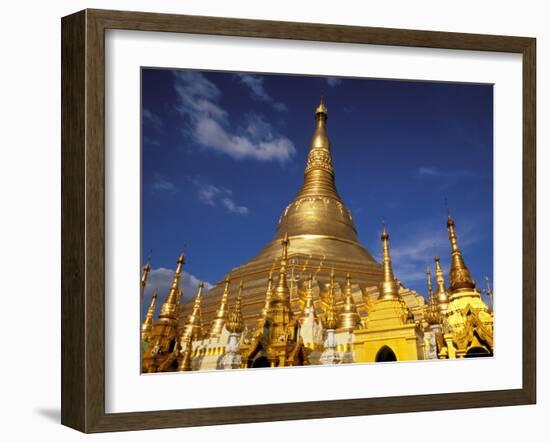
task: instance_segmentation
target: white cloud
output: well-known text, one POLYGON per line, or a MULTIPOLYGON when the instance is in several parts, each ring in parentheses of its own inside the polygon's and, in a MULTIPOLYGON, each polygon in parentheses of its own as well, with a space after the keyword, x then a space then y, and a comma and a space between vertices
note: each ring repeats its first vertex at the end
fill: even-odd
MULTIPOLYGON (((401 281, 406 286, 408 282, 416 282, 426 279, 425 270, 428 264, 434 273, 434 256, 440 256, 444 269, 447 267, 450 255, 450 244, 444 218, 440 223, 430 223, 411 228, 410 233, 406 239, 393 237, 390 230, 390 251, 394 269, 395 277, 401 281)), ((476 217, 471 217, 466 220, 458 222, 457 229, 459 245, 463 252, 483 238, 483 234, 479 229, 480 219, 476 217)))
POLYGON ((422 166, 424 167, 419 167, 416 173, 420 177, 435 177, 452 178, 467 177, 471 177, 476 176, 474 172, 468 169, 452 170, 442 170, 434 167, 430 167, 422 166))
POLYGON ((248 118, 247 127, 235 130, 230 124, 228 112, 220 106, 221 93, 216 85, 199 72, 187 71, 179 71, 174 73, 175 81, 175 88, 178 95, 178 102, 177 109, 190 123, 189 132, 195 141, 205 148, 228 155, 237 160, 250 158, 262 161, 278 160, 282 163, 292 158, 296 151, 292 142, 287 138, 277 133, 269 124, 264 121, 260 125, 257 118, 255 123, 248 118))
POLYGON ((142 113, 142 120, 144 124, 147 124, 154 128, 157 131, 161 131, 163 124, 161 119, 146 108, 143 108, 142 113))
POLYGON ((231 198, 227 197, 221 199, 221 201, 222 205, 226 208, 228 212, 233 213, 240 215, 248 215, 249 211, 250 210, 246 207, 237 205, 231 198))
POLYGON ((334 87, 335 87, 341 84, 342 82, 343 81, 339 78, 335 77, 326 77, 326 80, 329 86, 334 87))
POLYGON ((232 190, 227 188, 206 183, 202 180, 197 178, 192 181, 198 188, 198 195, 199 199, 202 203, 212 207, 222 206, 229 213, 240 215, 248 215, 250 211, 248 207, 237 204, 232 197, 232 190))
POLYGON ((248 87, 251 93, 251 97, 256 100, 262 102, 270 103, 276 111, 284 111, 288 110, 286 105, 284 103, 275 101, 267 92, 264 86, 264 78, 256 75, 238 73, 240 74, 236 74, 242 83, 248 87))
MULTIPOLYGON (((175 270, 161 267, 150 270, 147 283, 144 293, 144 297, 142 307, 142 318, 147 310, 154 292, 158 292, 157 307, 157 315, 160 310, 160 307, 165 300, 171 286, 175 270)), ((184 271, 180 280, 180 286, 183 290, 183 295, 180 303, 184 303, 192 299, 196 296, 200 279, 194 275, 184 271)), ((205 280, 205 290, 209 290, 214 286, 205 280)))
POLYGON ((175 184, 163 176, 155 172, 154 176, 154 180, 152 186, 153 189, 159 191, 167 191, 172 192, 176 190, 176 188, 175 184))

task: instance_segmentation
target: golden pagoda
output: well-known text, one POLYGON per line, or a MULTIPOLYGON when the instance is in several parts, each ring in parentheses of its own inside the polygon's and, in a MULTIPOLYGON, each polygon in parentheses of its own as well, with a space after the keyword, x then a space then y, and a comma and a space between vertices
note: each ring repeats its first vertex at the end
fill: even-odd
POLYGON ((177 265, 170 290, 163 305, 162 306, 157 320, 154 324, 150 333, 149 344, 146 349, 142 352, 142 372, 148 372, 165 371, 169 369, 170 365, 166 360, 170 359, 170 363, 174 362, 178 355, 178 324, 180 320, 180 299, 182 295, 182 291, 179 285, 184 263, 184 256, 182 253, 177 261, 177 265))
POLYGON ((450 358, 480 356, 491 356, 493 352, 493 315, 483 300, 474 280, 464 261, 458 242, 454 219, 449 214, 447 224, 451 246, 450 285, 449 289, 450 293, 447 309, 446 321, 447 329, 445 334, 446 348, 446 356, 450 358))
MULTIPOLYGON (((459 249, 454 220, 449 216, 447 223, 451 248, 451 261, 448 289, 439 257, 435 258, 436 290, 432 285, 432 272, 427 268, 427 304, 421 295, 405 287, 394 275, 389 244, 389 234, 385 225, 381 234, 382 264, 378 263, 359 242, 352 217, 336 190, 331 148, 326 129, 328 113, 322 100, 315 112, 315 130, 311 141, 302 187, 281 215, 273 240, 248 262, 232 269, 204 296, 204 283, 200 284, 195 298, 180 306, 181 290, 179 286, 184 262, 183 255, 179 257, 171 286, 157 319, 154 320, 157 297, 153 297, 142 325, 142 370, 146 373, 177 371, 272 367, 288 366, 458 358, 493 354, 493 313, 483 301, 459 249), (231 280, 240 282, 238 291, 232 290, 231 280)), ((143 269, 141 289, 145 289, 150 266, 148 262, 143 269)))
MULTIPOLYGON (((326 127, 328 116, 326 105, 321 101, 315 112, 315 129, 310 145, 302 186, 294 198, 284 210, 279 220, 273 240, 248 262, 232 269, 229 273, 233 279, 242 280, 246 288, 243 294, 243 316, 245 323, 249 328, 253 328, 265 301, 265 279, 270 270, 277 272, 282 264, 276 261, 280 254, 280 242, 287 234, 289 240, 287 264, 292 261, 299 264, 304 274, 316 271, 322 262, 322 269, 316 273, 316 281, 322 286, 329 282, 329 269, 334 268, 337 274, 343 276, 349 273, 361 289, 378 285, 382 278, 382 268, 359 242, 355 225, 351 213, 337 192, 330 144, 326 127)), ((210 290, 208 298, 203 300, 202 311, 205 323, 220 315, 216 312, 223 298, 225 282, 221 281, 210 290)), ((363 301, 358 299, 360 312, 366 317, 366 311, 362 310, 363 301)), ((186 304, 184 313, 189 314, 192 308, 192 304, 186 304)), ((179 326, 184 327, 184 320, 179 326)))
POLYGON ((412 360, 423 359, 422 344, 422 333, 419 326, 414 320, 410 313, 409 309, 399 294, 399 285, 393 274, 389 245, 389 235, 385 226, 381 236, 383 256, 384 279, 380 284, 379 296, 369 311, 367 321, 366 328, 356 331, 354 346, 356 360, 367 362, 378 362, 412 360))

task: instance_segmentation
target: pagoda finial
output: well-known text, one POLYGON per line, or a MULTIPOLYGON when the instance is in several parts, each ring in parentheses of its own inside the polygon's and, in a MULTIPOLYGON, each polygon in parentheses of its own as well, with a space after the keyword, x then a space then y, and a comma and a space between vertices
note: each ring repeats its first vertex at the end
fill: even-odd
POLYGON ((194 334, 190 333, 182 339, 185 344, 185 348, 182 353, 182 357, 180 363, 178 367, 178 371, 192 371, 193 336, 194 334))
POLYGON ((273 294, 273 270, 271 269, 268 275, 268 283, 266 292, 265 297, 264 305, 260 312, 260 314, 257 321, 258 327, 262 326, 264 321, 268 318, 269 314, 270 305, 273 294))
POLYGON ((225 284, 224 289, 219 306, 217 310, 213 321, 212 322, 210 332, 210 337, 213 338, 220 336, 226 321, 228 306, 228 302, 230 282, 231 281, 229 275, 227 275, 224 281, 225 284))
POLYGON ((143 267, 143 270, 141 274, 141 299, 143 299, 143 295, 145 291, 145 287, 147 284, 147 278, 149 277, 149 273, 151 270, 151 254, 149 254, 148 258, 147 256, 147 261, 143 267))
POLYGON ((241 303, 243 286, 243 282, 241 279, 239 287, 239 291, 234 305, 228 317, 226 326, 227 330, 231 333, 235 333, 240 334, 244 329, 244 325, 241 308, 241 303))
POLYGON ((334 293, 335 284, 334 283, 335 275, 334 268, 331 269, 330 277, 329 290, 326 308, 325 307, 324 325, 326 329, 333 330, 337 328, 338 324, 338 318, 336 312, 336 303, 334 293))
POLYGON ((451 245, 450 285, 451 294, 462 289, 475 289, 475 282, 472 277, 469 270, 465 264, 460 250, 458 244, 454 220, 449 213, 447 221, 447 226, 449 234, 449 238, 451 245))
POLYGON ((439 309, 442 315, 445 316, 447 312, 448 300, 449 302, 447 290, 445 286, 444 274, 441 265, 439 256, 435 256, 436 273, 436 277, 437 289, 436 298, 439 309))
POLYGON ((432 277, 430 268, 427 265, 426 270, 426 271, 428 290, 428 294, 430 298, 433 294, 432 277))
POLYGON ((327 120, 328 115, 323 96, 322 94, 320 98, 320 103, 316 109, 315 114, 316 120, 318 121, 322 118, 323 122, 327 120))
POLYGON ((182 273, 183 266, 185 262, 185 258, 182 253, 177 260, 177 265, 170 290, 159 314, 159 320, 176 320, 179 309, 179 304, 180 298, 183 293, 179 286, 182 273))
POLYGON ((307 285, 306 290, 304 308, 303 306, 301 317, 300 319, 303 321, 313 312, 315 318, 315 311, 313 299, 313 277, 311 272, 308 277, 307 285))
POLYGON ((288 253, 289 239, 288 232, 285 232, 284 238, 281 240, 282 248, 282 254, 281 258, 282 260, 281 265, 283 265, 283 261, 285 266, 286 266, 288 257, 288 253))
POLYGON ((380 298, 385 299, 397 299, 399 288, 394 276, 392 267, 392 263, 389 248, 389 234, 385 225, 384 225, 381 237, 383 253, 383 270, 384 278, 380 285, 380 298))
POLYGON ((355 330, 360 323, 360 317, 357 310, 352 294, 352 288, 351 277, 349 273, 347 273, 346 276, 345 299, 343 308, 340 314, 340 327, 345 330, 351 333, 355 330))
POLYGON ((158 295, 156 291, 153 294, 146 316, 142 324, 142 342, 145 342, 149 340, 153 325, 154 317, 157 301, 158 295))
POLYGON ((203 328, 202 319, 201 305, 202 301, 203 291, 205 285, 203 281, 201 281, 198 287, 198 291, 194 303, 193 309, 191 314, 189 317, 184 330, 184 336, 187 336, 187 334, 192 333, 195 339, 200 339, 202 335, 202 326, 203 328))

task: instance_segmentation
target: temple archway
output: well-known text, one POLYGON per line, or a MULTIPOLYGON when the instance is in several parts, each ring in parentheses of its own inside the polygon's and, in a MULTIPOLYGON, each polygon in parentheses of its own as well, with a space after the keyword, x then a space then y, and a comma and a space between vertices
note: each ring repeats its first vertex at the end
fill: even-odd
POLYGON ((270 363, 266 356, 260 356, 254 360, 251 366, 251 368, 263 368, 270 367, 270 363))
POLYGON ((392 362, 397 361, 396 355, 395 354, 391 348, 387 346, 383 346, 377 353, 376 355, 375 362, 392 362))
POLYGON ((483 357, 491 357, 492 355, 486 348, 477 346, 475 347, 471 347, 466 353, 464 357, 466 358, 483 357))

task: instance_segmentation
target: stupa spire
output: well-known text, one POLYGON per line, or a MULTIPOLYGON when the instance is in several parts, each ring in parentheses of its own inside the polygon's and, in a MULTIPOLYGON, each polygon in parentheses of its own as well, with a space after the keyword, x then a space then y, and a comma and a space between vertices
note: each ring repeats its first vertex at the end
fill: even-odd
POLYGON ((308 317, 311 312, 313 312, 315 318, 316 317, 315 312, 313 296, 313 275, 309 274, 307 283, 306 290, 304 305, 300 319, 303 321, 308 317))
POLYGON ((447 226, 449 234, 449 238, 451 245, 450 285, 451 294, 462 289, 466 289, 470 290, 475 289, 475 282, 472 277, 471 274, 464 261, 460 250, 458 244, 454 220, 449 213, 447 222, 447 226))
POLYGON ((146 264, 143 266, 141 280, 140 287, 141 285, 141 298, 143 299, 145 287, 146 287, 148 276, 150 272, 151 268, 149 260, 148 260, 146 264))
POLYGON ((181 278, 183 266, 185 262, 185 258, 182 253, 177 260, 177 266, 173 277, 172 284, 166 299, 161 309, 159 316, 159 320, 177 320, 180 298, 182 294, 182 290, 180 289, 179 284, 181 278))
POLYGON ((324 322, 325 328, 331 330, 335 330, 338 326, 338 318, 336 312, 336 303, 334 294, 335 282, 334 283, 335 275, 334 268, 331 269, 329 288, 329 291, 326 309, 325 312, 324 322))
POLYGON ((328 110, 322 98, 315 111, 315 129, 310 144, 304 175, 304 180, 301 188, 281 218, 275 238, 280 240, 286 231, 292 237, 304 234, 313 234, 330 236, 354 242, 358 242, 356 230, 350 212, 345 206, 336 189, 334 169, 332 160, 331 145, 327 132, 326 124, 328 117, 328 110), (307 202, 307 212, 299 207, 305 202, 307 202))
POLYGON ((228 317, 226 326, 227 330, 231 333, 235 333, 240 334, 244 329, 244 325, 241 308, 241 304, 243 285, 243 281, 241 281, 239 287, 239 291, 234 305, 228 317))
POLYGON ((290 292, 287 282, 286 270, 288 254, 288 249, 289 243, 288 234, 285 233, 284 237, 281 241, 282 248, 281 257, 281 263, 279 273, 278 283, 270 303, 269 311, 269 315, 273 325, 271 337, 272 342, 276 342, 282 336, 286 335, 286 328, 291 319, 290 292))
POLYGON ((202 301, 203 291, 205 285, 203 281, 201 281, 198 286, 198 290, 191 315, 189 317, 184 330, 184 336, 187 336, 187 334, 191 333, 195 339, 199 339, 202 335, 202 329, 203 325, 202 322, 201 305, 202 301))
POLYGON ((211 325, 210 333, 210 337, 213 338, 220 336, 226 321, 228 306, 229 289, 230 285, 230 279, 228 275, 224 282, 225 284, 224 289, 219 306, 217 310, 214 318, 211 325))
POLYGON ((142 324, 142 341, 147 341, 149 338, 152 330, 158 295, 156 291, 153 294, 146 316, 142 324))
POLYGON ((258 325, 263 324, 264 320, 268 317, 270 305, 273 293, 273 273, 271 269, 268 276, 268 284, 266 292, 264 305, 260 313, 258 320, 258 325))
POLYGON ((427 265, 426 270, 426 271, 428 290, 428 295, 430 299, 433 295, 432 277, 430 268, 427 265))
POLYGON ((380 285, 380 298, 385 299, 398 299, 398 286, 393 273, 392 264, 389 247, 389 235, 386 227, 384 226, 381 237, 383 253, 383 272, 384 278, 380 285))
POLYGON ((439 256, 435 256, 436 274, 437 290, 436 297, 437 303, 439 307, 440 312, 444 317, 447 312, 448 300, 449 302, 447 291, 445 287, 445 283, 444 274, 440 262, 439 256))
POLYGON ((352 332, 360 323, 360 317, 357 310, 352 294, 352 290, 351 277, 349 273, 347 273, 346 278, 346 284, 344 293, 345 297, 344 305, 341 313, 340 314, 340 327, 348 332, 352 332))

